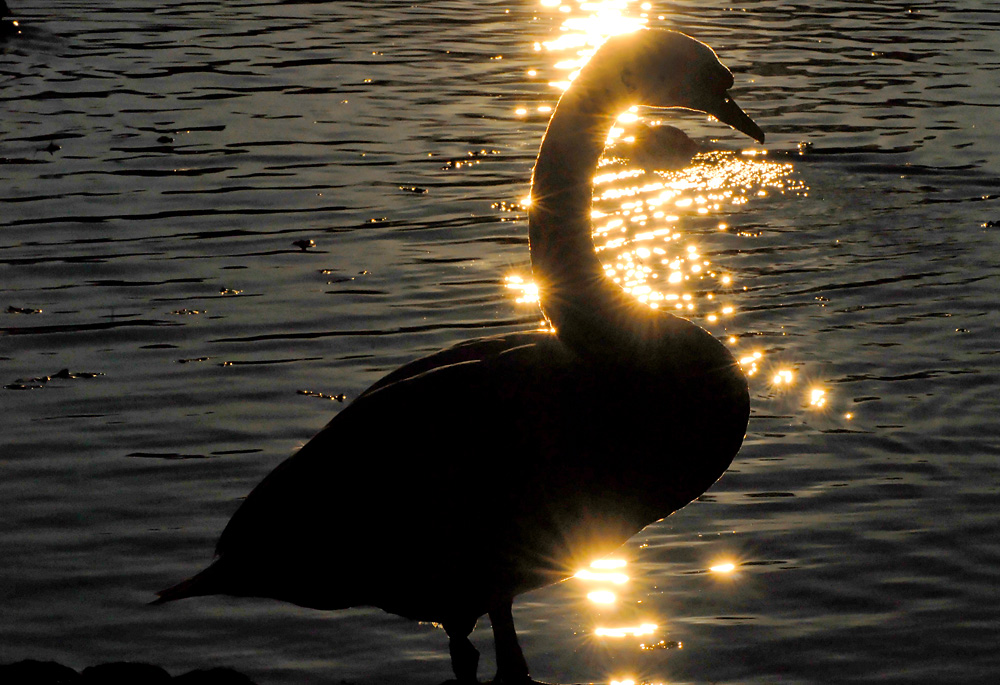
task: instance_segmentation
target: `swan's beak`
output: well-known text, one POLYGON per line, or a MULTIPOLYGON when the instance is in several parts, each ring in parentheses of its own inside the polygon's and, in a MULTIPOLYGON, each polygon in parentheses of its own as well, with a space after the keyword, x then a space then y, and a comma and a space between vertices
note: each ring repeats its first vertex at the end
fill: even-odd
POLYGON ((722 93, 722 99, 706 112, 724 123, 754 139, 759 143, 763 143, 766 135, 757 125, 736 103, 727 93, 722 93))

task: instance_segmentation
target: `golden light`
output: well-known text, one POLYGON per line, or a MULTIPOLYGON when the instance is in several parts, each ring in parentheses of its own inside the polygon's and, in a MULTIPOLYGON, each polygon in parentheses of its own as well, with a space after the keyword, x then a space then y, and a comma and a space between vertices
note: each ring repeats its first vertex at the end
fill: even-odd
POLYGON ((593 568, 602 569, 611 569, 622 568, 626 566, 626 561, 619 559, 602 559, 594 561, 589 565, 593 568))
POLYGON ((532 281, 526 280, 522 277, 518 275, 511 275, 504 278, 506 287, 519 293, 515 300, 518 304, 533 304, 539 302, 539 293, 538 286, 532 281))
POLYGON ((609 685, 635 685, 635 681, 631 679, 627 678, 622 680, 611 680, 609 685))
MULTIPOLYGON (((631 137, 632 116, 619 119, 594 180, 594 203, 591 215, 602 220, 602 224, 595 224, 594 240, 609 277, 640 301, 653 308, 662 308, 666 301, 673 303, 671 309, 690 317, 700 316, 705 324, 716 326, 737 312, 733 302, 718 303, 718 289, 731 290, 734 284, 733 275, 711 263, 714 244, 701 245, 681 244, 687 234, 679 231, 701 215, 731 210, 730 206, 745 203, 761 187, 772 187, 795 191, 805 186, 791 177, 792 165, 763 159, 742 157, 736 153, 724 151, 698 153, 687 167, 672 171, 649 171, 618 155, 620 141, 631 137), (676 208, 676 213, 668 215, 664 208, 676 208), (683 294, 684 304, 677 301, 683 294), (713 306, 704 307, 709 300, 713 306)), ((757 369, 747 368, 752 375, 757 369)), ((729 225, 715 223, 725 229, 729 225)))
POLYGON ((810 391, 810 398, 809 402, 810 406, 817 408, 823 408, 826 404, 826 390, 815 388, 810 391))
POLYGON ((609 627, 599 627, 595 629, 595 635, 602 637, 606 637, 623 638, 629 636, 640 636, 653 634, 658 628, 657 624, 648 623, 644 623, 638 626, 618 627, 611 628, 609 627))
POLYGON ((791 385, 794 379, 794 375, 792 371, 788 369, 782 369, 776 373, 772 381, 774 385, 791 385))
POLYGON ((617 598, 613 592, 605 590, 601 590, 597 591, 594 591, 587 594, 587 598, 591 601, 598 604, 613 604, 617 598))
POLYGON ((535 51, 545 50, 559 56, 553 68, 559 71, 569 72, 565 78, 553 81, 549 85, 560 90, 566 89, 596 50, 608 37, 637 30, 649 22, 647 18, 631 16, 627 13, 628 0, 606 0, 599 2, 564 3, 559 0, 541 0, 541 6, 567 15, 562 23, 558 37, 550 41, 535 44, 535 51))
POLYGON ((574 574, 574 577, 582 580, 608 582, 615 584, 623 584, 629 581, 629 577, 622 573, 599 572, 591 571, 587 569, 583 569, 574 574))
POLYGON ((754 352, 751 354, 743 357, 738 360, 739 365, 742 367, 747 376, 754 376, 758 371, 757 362, 762 358, 762 354, 759 352, 754 352))
POLYGON ((728 562, 710 566, 709 570, 714 573, 721 574, 728 574, 733 572, 736 567, 734 563, 728 562))

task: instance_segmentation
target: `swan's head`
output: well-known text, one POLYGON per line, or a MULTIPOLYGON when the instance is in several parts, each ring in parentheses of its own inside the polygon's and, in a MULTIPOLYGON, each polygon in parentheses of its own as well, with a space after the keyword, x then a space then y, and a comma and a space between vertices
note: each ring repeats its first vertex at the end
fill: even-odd
POLYGON ((656 107, 689 109, 704 112, 740 131, 759 142, 764 142, 764 133, 742 110, 729 95, 728 91, 734 83, 733 75, 719 60, 715 52, 707 45, 681 33, 658 30, 643 30, 638 32, 610 39, 606 47, 621 51, 620 78, 632 104, 656 107))

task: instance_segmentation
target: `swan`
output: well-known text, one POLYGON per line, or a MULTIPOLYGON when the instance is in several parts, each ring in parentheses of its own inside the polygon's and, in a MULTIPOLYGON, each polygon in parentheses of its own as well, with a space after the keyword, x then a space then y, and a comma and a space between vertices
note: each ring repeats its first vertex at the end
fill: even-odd
POLYGON ((763 133, 726 93, 734 79, 709 46, 676 32, 644 30, 606 41, 560 99, 547 128, 533 173, 528 225, 532 268, 549 328, 470 340, 402 366, 364 391, 309 442, 262 480, 237 510, 218 541, 215 562, 191 578, 160 592, 156 603, 209 594, 272 598, 322 610, 372 606, 411 619, 439 624, 446 630, 454 675, 460 683, 476 683, 478 652, 467 638, 481 615, 489 615, 496 645, 497 683, 532 683, 517 638, 511 612, 514 596, 566 579, 585 563, 612 552, 631 536, 698 497, 722 475, 743 443, 749 416, 748 382, 731 354, 714 336, 691 322, 642 305, 605 278, 591 238, 592 175, 615 117, 633 104, 699 109, 762 142, 763 133))

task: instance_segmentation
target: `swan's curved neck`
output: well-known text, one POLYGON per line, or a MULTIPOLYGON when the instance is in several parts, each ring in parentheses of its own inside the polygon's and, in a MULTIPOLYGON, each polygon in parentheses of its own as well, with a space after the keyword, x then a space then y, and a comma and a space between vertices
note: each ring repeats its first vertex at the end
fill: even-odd
POLYGON ((617 117, 631 105, 629 94, 615 69, 584 69, 562 97, 550 121, 540 149, 533 175, 529 216, 529 234, 533 276, 538 287, 541 307, 562 341, 575 351, 589 355, 619 355, 642 340, 658 336, 648 329, 654 326, 660 335, 673 325, 690 323, 666 314, 655 312, 626 294, 605 275, 593 243, 591 213, 594 173, 609 132, 617 117))

